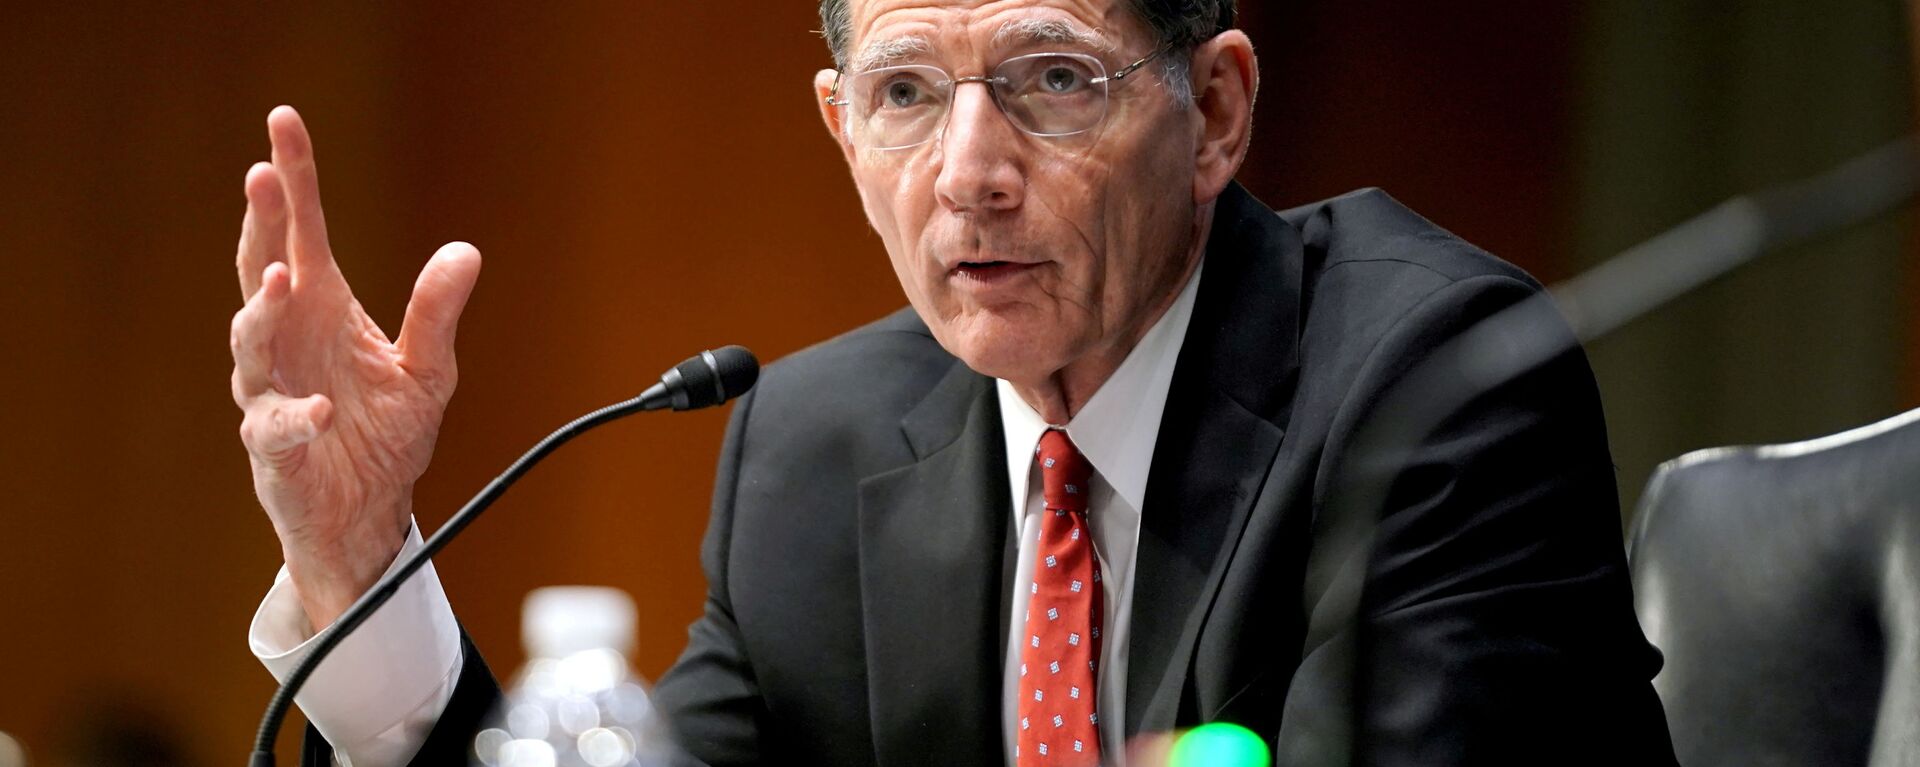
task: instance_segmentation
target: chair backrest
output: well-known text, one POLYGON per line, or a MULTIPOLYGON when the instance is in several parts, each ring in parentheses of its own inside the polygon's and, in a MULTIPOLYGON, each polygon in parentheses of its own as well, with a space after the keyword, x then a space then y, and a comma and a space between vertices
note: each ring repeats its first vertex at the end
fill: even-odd
POLYGON ((1667 660, 1655 683, 1665 707, 1679 760, 1684 765, 1920 765, 1920 409, 1876 424, 1804 443, 1705 450, 1670 461, 1657 471, 1645 493, 1628 547, 1639 619, 1667 660))

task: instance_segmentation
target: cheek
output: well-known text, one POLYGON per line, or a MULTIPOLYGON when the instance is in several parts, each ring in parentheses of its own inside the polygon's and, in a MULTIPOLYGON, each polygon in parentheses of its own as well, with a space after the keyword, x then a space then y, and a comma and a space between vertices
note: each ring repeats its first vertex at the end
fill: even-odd
MULTIPOLYGON (((1110 164, 1096 157, 1080 154, 1059 156, 1042 165, 1034 175, 1029 205, 1041 220, 1036 236, 1045 240, 1049 255, 1059 260, 1064 267, 1059 277, 1069 284, 1060 287, 1065 290, 1097 294, 1111 271, 1106 261, 1118 250, 1125 250, 1128 210, 1115 207, 1111 179, 1116 177, 1110 164)), ((1095 299, 1098 295, 1083 295, 1082 300, 1095 299)))
POLYGON ((1110 332, 1132 323, 1174 280, 1192 241, 1190 163, 1184 163, 1175 140, 1133 142, 1117 155, 1116 167, 1108 169, 1113 179, 1126 179, 1106 187, 1106 196, 1102 201, 1106 226, 1102 236, 1113 246, 1102 255, 1103 281, 1099 288, 1104 310, 1102 320, 1110 332))
POLYGON ((899 199, 894 190, 894 180, 891 174, 878 173, 857 168, 854 174, 855 184, 870 224, 883 239, 891 243, 898 232, 896 209, 899 199))
POLYGON ((917 306, 924 306, 938 287, 937 281, 930 279, 925 243, 927 214, 925 201, 931 197, 930 189, 922 189, 925 183, 909 169, 898 168, 885 171, 856 171, 855 180, 869 221, 882 242, 897 278, 910 301, 917 306))

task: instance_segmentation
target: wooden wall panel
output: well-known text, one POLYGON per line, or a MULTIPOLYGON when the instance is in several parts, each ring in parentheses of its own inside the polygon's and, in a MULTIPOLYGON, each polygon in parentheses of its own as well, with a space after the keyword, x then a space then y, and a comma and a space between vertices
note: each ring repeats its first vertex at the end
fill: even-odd
MULTIPOLYGON (((1906 355, 1904 404, 1909 407, 1920 407, 1920 299, 1908 303, 1908 330, 1905 340, 1906 355)), ((1910 2, 1906 5, 1908 12, 1908 49, 1913 71, 1914 115, 1916 133, 1920 133, 1920 2, 1910 2)), ((1909 231, 1907 238, 1907 296, 1920 296, 1920 231, 1909 231)), ((1920 203, 1909 209, 1920 214, 1920 203)))
POLYGON ((1571 86, 1577 54, 1578 8, 1572 4, 1493 0, 1464 4, 1349 0, 1345 2, 1239 3, 1262 63, 1263 81, 1254 147, 1242 179, 1270 205, 1290 206, 1377 185, 1437 224, 1548 281, 1569 276, 1572 129, 1579 96, 1571 86))
MULTIPOLYGON (((440 242, 467 238, 483 249, 487 265, 460 335, 463 381, 416 507, 431 528, 529 443, 576 414, 634 392, 692 350, 737 341, 773 358, 861 323, 902 303, 877 242, 866 235, 842 165, 817 126, 809 76, 827 60, 805 4, 753 4, 750 15, 734 4, 369 5, 350 8, 232 3, 186 7, 48 4, 0 19, 0 242, 6 327, 4 500, 0 544, 0 724, 50 760, 88 713, 128 707, 176 736, 194 764, 237 760, 272 684, 244 647, 246 623, 278 564, 278 546, 253 500, 227 386, 226 323, 239 304, 231 267, 246 166, 266 155, 263 116, 277 102, 299 106, 315 132, 330 225, 343 267, 372 314, 393 330, 418 267, 440 242)), ((518 601, 528 588, 551 583, 606 583, 637 595, 644 632, 637 665, 655 675, 676 655, 703 593, 696 558, 724 412, 646 417, 585 438, 521 485, 438 564, 462 618, 502 670, 518 665, 518 601)))

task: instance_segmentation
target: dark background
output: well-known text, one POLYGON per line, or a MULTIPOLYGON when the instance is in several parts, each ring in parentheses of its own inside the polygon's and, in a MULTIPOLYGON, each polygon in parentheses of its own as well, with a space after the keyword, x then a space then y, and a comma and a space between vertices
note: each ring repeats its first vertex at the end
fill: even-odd
MULTIPOLYGON (((0 722, 41 764, 115 764, 114 737, 179 764, 236 764, 273 684, 245 647, 246 625, 279 564, 277 542, 253 498, 228 386, 227 325, 239 302, 232 266, 246 167, 267 155, 263 116, 279 102, 299 106, 315 135, 334 246, 362 302, 391 332, 423 260, 447 239, 474 241, 487 263, 461 331, 462 385, 415 505, 429 530, 535 438, 584 410, 626 396, 692 349, 736 342, 775 359, 904 304, 877 239, 869 234, 841 161, 819 127, 808 81, 828 61, 810 2, 398 4, 18 4, 0 11, 0 400, 0 722)), ((1306 0, 1242 5, 1264 78, 1245 183, 1275 208, 1378 185, 1442 225, 1553 282, 1743 190, 1817 171, 1912 129, 1908 12, 1892 0, 1568 4, 1502 0, 1443 4, 1306 0)), ((1920 316, 1904 214, 1766 260, 1590 347, 1604 389, 1627 514, 1654 463, 1706 445, 1793 440, 1844 429, 1920 404, 1920 316)), ((639 669, 656 676, 677 653, 703 593, 696 557, 724 411, 647 419, 593 433, 527 479, 437 565, 461 617, 501 672, 518 666, 518 600, 531 587, 560 583, 613 584, 640 603, 639 669)))

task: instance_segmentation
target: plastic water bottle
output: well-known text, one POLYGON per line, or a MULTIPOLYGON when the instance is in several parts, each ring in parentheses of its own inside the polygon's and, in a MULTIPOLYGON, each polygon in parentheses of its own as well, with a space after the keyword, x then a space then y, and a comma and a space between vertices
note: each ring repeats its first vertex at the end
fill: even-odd
POLYGON ((529 659, 488 726, 474 738, 475 764, 491 767, 649 767, 647 736, 652 708, 640 677, 629 669, 627 657, 634 645, 636 620, 633 600, 619 589, 575 586, 541 588, 529 594, 523 606, 522 637, 529 659))

